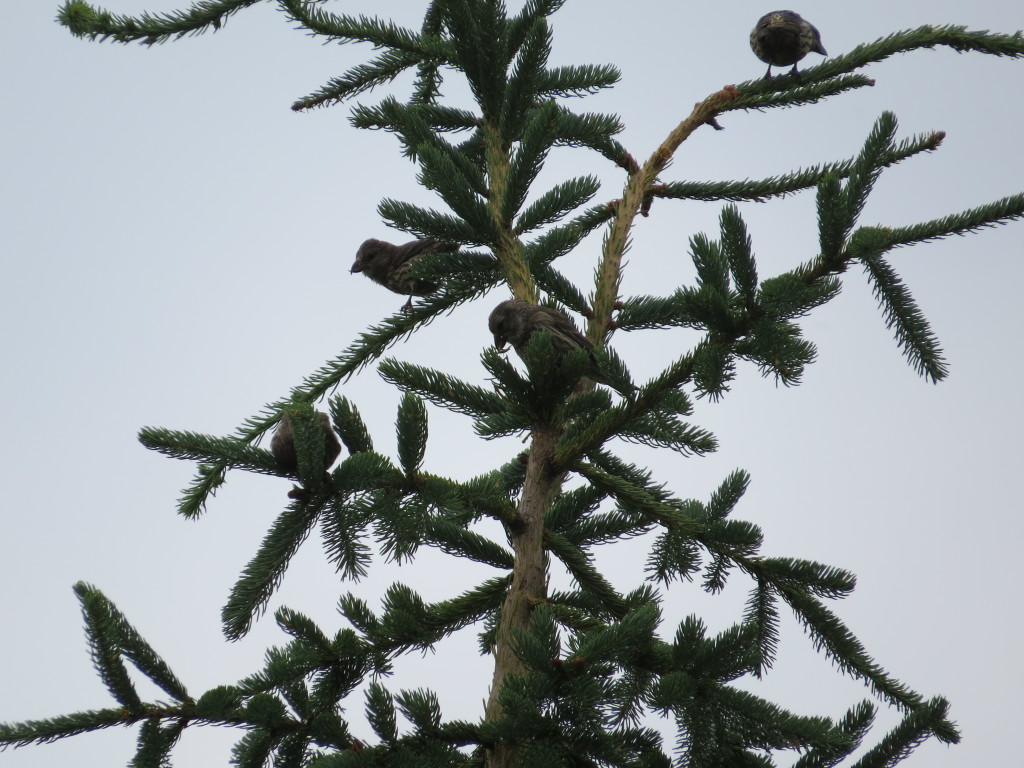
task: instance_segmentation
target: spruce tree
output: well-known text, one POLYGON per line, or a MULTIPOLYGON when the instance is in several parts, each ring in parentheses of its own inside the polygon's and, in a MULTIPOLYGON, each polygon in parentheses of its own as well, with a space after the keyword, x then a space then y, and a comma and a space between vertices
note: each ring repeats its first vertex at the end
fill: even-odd
MULTIPOLYGON (((1024 37, 927 26, 887 36, 789 75, 728 86, 697 103, 649 156, 636 158, 615 139, 622 126, 616 116, 577 111, 572 99, 616 84, 613 65, 548 66, 552 37, 548 19, 564 2, 529 0, 514 12, 495 0, 432 0, 417 31, 372 17, 342 15, 305 0, 278 0, 289 20, 327 41, 370 42, 379 53, 293 104, 296 111, 334 105, 371 92, 408 70, 416 73, 412 93, 352 108, 353 126, 392 132, 441 207, 435 210, 388 198, 379 203, 380 217, 404 233, 457 245, 414 260, 409 274, 441 287, 353 335, 350 346, 227 437, 147 427, 139 435, 144 446, 200 465, 178 505, 183 516, 197 517, 233 468, 293 480, 288 502, 236 583, 222 612, 225 637, 240 639, 268 605, 300 545, 318 528, 329 558, 344 579, 371 578, 376 553, 414 568, 418 550, 430 548, 491 567, 495 575, 443 601, 429 604, 405 583, 392 584, 382 606, 371 606, 354 592, 340 595, 341 623, 325 627, 284 606, 274 613, 287 644, 268 650, 264 669, 200 694, 192 693, 110 600, 94 585, 76 584, 94 666, 115 701, 107 708, 1 727, 0 745, 26 745, 118 725, 138 728, 137 766, 161 766, 188 725, 212 724, 245 729, 233 753, 237 765, 322 766, 767 766, 793 761, 801 768, 843 764, 862 768, 896 764, 926 739, 960 740, 945 699, 916 693, 878 664, 829 604, 854 589, 854 575, 827 564, 763 553, 760 527, 733 516, 751 479, 740 469, 724 478, 709 498, 697 499, 621 455, 623 442, 695 457, 717 449, 715 435, 690 421, 695 398, 722 401, 744 362, 784 385, 797 385, 816 352, 798 322, 836 296, 851 265, 864 270, 906 361, 928 382, 945 379, 948 368, 935 335, 890 261, 890 251, 1024 217, 1024 193, 906 227, 865 226, 858 218, 884 169, 942 144, 940 132, 898 139, 895 116, 883 112, 857 152, 835 162, 760 180, 697 182, 676 178, 667 167, 693 133, 718 128, 725 114, 806 105, 872 84, 859 70, 892 55, 937 46, 1010 57, 1024 57, 1024 37), (523 365, 491 348, 482 351, 477 382, 401 360, 402 344, 430 322, 480 300, 492 306, 510 296, 581 318, 595 354, 561 354, 551 333, 536 333, 519 350, 523 365), (872 694, 838 719, 788 710, 739 686, 768 672, 776 659, 781 607, 793 610, 817 649, 872 694), (695 282, 657 296, 622 294, 625 257, 638 216, 656 215, 681 201, 722 202, 718 231, 689 237, 695 282), (473 722, 445 719, 433 691, 405 689, 390 676, 395 659, 476 631, 481 652, 494 658, 490 695, 473 722), (781 274, 761 277, 739 203, 776 199, 805 189, 816 193, 820 252, 781 274), (480 439, 504 441, 509 461, 477 477, 440 477, 427 467, 428 404, 468 417, 480 439), (709 593, 720 594, 730 576, 750 583, 746 612, 716 635, 695 615, 672 627, 662 621, 663 596, 673 582, 698 578, 709 593), (397 456, 378 453, 358 406, 338 390, 349 378, 373 372, 403 393, 395 421, 397 456), (700 339, 688 349, 667 350, 657 376, 639 382, 613 348, 618 333, 688 328, 700 339), (537 180, 551 151, 566 148, 583 163, 611 163, 622 170, 622 192, 603 202, 596 177, 582 174, 548 187, 537 180), (595 566, 594 549, 639 536, 650 543, 641 578, 624 592, 595 566), (592 285, 576 285, 557 263, 595 232, 603 238, 592 285), (286 415, 294 437, 295 465, 263 446, 286 415), (462 78, 476 107, 456 107, 444 97, 443 78, 462 78), (897 708, 903 720, 888 733, 870 733, 878 702, 897 708), (327 472, 320 406, 344 450, 327 472), (143 701, 125 662, 161 688, 168 701, 143 701), (376 739, 356 739, 349 717, 362 706, 376 739), (671 744, 651 726, 657 714, 676 724, 671 744), (570 574, 572 589, 550 587, 553 567, 570 574)), ((59 21, 79 37, 149 45, 212 29, 257 0, 200 0, 184 11, 128 18, 71 0, 60 10, 59 21)))

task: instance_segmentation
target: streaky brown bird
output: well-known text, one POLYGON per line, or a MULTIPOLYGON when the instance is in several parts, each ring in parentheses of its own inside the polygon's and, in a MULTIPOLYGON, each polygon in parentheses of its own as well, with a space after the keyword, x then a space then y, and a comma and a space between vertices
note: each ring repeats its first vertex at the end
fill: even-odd
POLYGON ((504 351, 506 344, 510 344, 521 358, 531 337, 537 332, 546 331, 551 335, 553 350, 560 358, 577 349, 583 349, 588 352, 590 363, 585 373, 586 377, 598 383, 609 384, 599 371, 594 353, 595 347, 576 327, 566 315, 558 310, 544 306, 535 305, 519 299, 511 299, 502 302, 493 309, 489 316, 488 327, 494 338, 494 345, 500 351, 504 351))
POLYGON ((400 246, 372 238, 365 241, 358 250, 350 273, 363 273, 372 280, 393 292, 410 297, 400 310, 406 312, 411 309, 413 296, 427 296, 436 292, 440 286, 437 282, 420 278, 412 277, 408 274, 409 266, 417 257, 430 253, 456 252, 459 247, 454 243, 432 239, 419 239, 400 246))
POLYGON ((792 66, 791 74, 799 78, 797 64, 810 52, 828 55, 821 42, 820 34, 816 27, 791 10, 778 10, 764 15, 758 21, 750 35, 750 46, 758 58, 769 65, 764 79, 771 79, 772 66, 792 66))
MULTIPOLYGON (((281 469, 293 474, 298 473, 298 458, 296 449, 293 429, 289 415, 284 413, 271 440, 271 451, 281 469)), ((322 412, 317 412, 317 417, 324 435, 324 470, 329 469, 338 457, 341 451, 341 445, 332 427, 328 415, 322 412)))

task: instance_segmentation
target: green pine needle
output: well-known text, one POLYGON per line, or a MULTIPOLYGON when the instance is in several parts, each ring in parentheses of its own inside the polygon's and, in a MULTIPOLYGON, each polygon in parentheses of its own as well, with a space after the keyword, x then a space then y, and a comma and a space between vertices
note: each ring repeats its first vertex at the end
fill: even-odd
POLYGON ((138 42, 151 45, 220 28, 230 16, 244 8, 255 4, 261 0, 197 0, 187 10, 158 14, 143 13, 138 17, 117 15, 91 5, 83 0, 67 0, 58 14, 58 21, 69 29, 75 36, 102 41, 110 40, 121 43, 138 42))
POLYGON ((258 552, 245 567, 222 611, 222 625, 225 636, 232 640, 241 639, 264 608, 279 584, 290 561, 316 522, 323 508, 323 501, 303 498, 293 501, 279 517, 265 536, 258 552))
POLYGON ((948 368, 937 339, 926 319, 901 279, 886 261, 880 257, 861 252, 860 259, 871 280, 874 294, 880 305, 888 328, 895 331, 897 342, 916 371, 934 383, 938 383, 948 375, 948 368))

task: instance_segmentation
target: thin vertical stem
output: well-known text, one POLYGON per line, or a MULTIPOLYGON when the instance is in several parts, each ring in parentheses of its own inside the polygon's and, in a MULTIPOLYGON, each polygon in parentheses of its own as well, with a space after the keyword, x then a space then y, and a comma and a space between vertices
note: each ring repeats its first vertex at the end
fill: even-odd
POLYGON ((603 248, 602 260, 598 266, 593 315, 588 324, 587 337, 594 343, 600 344, 614 328, 612 316, 618 298, 622 274, 621 263, 629 244, 629 237, 636 215, 641 211, 659 174, 667 167, 680 144, 702 125, 711 124, 723 105, 737 98, 741 93, 734 88, 729 87, 713 94, 695 106, 690 115, 674 129, 640 169, 630 175, 621 198, 617 203, 617 210, 603 248))

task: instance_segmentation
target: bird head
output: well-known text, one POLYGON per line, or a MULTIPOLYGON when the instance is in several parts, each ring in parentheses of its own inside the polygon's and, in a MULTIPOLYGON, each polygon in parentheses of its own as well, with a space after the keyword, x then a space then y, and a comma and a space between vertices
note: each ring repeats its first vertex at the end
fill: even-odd
POLYGON ((522 322, 521 318, 517 310, 517 303, 526 303, 513 299, 502 302, 493 309, 488 320, 488 327, 494 338, 494 346, 500 352, 504 352, 507 344, 517 335, 518 329, 522 322))
POLYGON ((350 270, 350 273, 357 273, 366 271, 372 269, 377 260, 386 253, 388 244, 382 241, 375 239, 368 239, 358 249, 355 260, 350 270))

